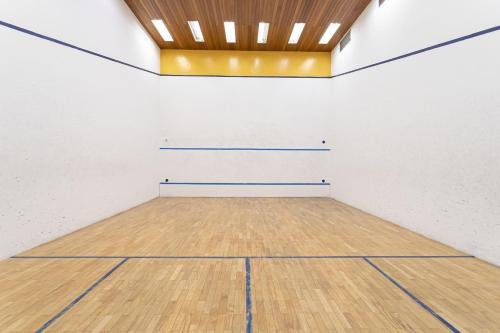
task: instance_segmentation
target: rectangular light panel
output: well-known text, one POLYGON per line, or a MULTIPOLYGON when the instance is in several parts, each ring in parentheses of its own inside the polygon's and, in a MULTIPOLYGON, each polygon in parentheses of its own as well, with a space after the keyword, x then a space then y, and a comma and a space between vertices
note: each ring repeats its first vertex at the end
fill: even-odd
POLYGON ((235 22, 230 21, 226 21, 225 23, 224 21, 224 25, 226 40, 227 43, 236 43, 236 37, 235 26, 235 22))
POLYGON ((267 39, 269 27, 269 23, 264 22, 260 22, 258 28, 258 34, 257 43, 262 44, 263 44, 267 43, 267 39))
POLYGON ((328 44, 340 26, 340 24, 338 23, 330 23, 326 30, 325 31, 319 42, 319 44, 328 44))
POLYGON ((196 42, 204 42, 204 39, 199 22, 197 21, 188 21, 188 24, 191 30, 193 36, 196 42))
POLYGON ((156 29, 163 39, 164 41, 169 42, 173 42, 173 38, 169 31, 162 20, 154 19, 156 20, 152 20, 152 22, 156 29))
POLYGON ((305 23, 295 23, 291 34, 288 43, 291 44, 297 44, 299 40, 303 30, 305 26, 305 23))

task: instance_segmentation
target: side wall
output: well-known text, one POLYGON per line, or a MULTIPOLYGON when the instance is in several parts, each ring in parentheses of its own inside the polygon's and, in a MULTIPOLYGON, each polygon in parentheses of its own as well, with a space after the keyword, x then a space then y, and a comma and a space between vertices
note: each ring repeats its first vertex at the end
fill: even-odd
MULTIPOLYGON (((498 67, 500 69, 500 31, 492 33, 400 60, 336 78, 330 96, 334 107, 330 121, 330 132, 336 149, 331 173, 333 197, 410 229, 496 264, 500 264, 500 206, 498 202, 500 195, 500 103, 498 67)), ((380 8, 375 0, 358 20, 352 29, 352 41, 343 52, 334 51, 334 75, 363 66, 500 24, 500 2, 485 0, 459 6, 453 1, 388 0, 380 8)))
MULTIPOLYGON (((6 257, 48 241, 149 200, 158 195, 156 158, 158 153, 155 146, 159 134, 157 92, 158 80, 157 76, 0 26, 0 39, 2 43, 0 55, 0 161, 0 257, 6 257)), ((159 70, 159 51, 122 0, 103 1, 95 0, 62 1, 4 0, 0 2, 0 20, 13 24, 155 71, 159 70)))
MULTIPOLYGON (((162 141, 157 144, 163 147, 245 148, 330 148, 331 144, 327 129, 326 117, 330 108, 327 101, 331 79, 192 77, 162 77, 160 86, 162 125, 162 141)), ((210 182, 321 183, 323 179, 328 182, 327 176, 331 152, 313 151, 193 151, 186 150, 172 151, 162 151, 160 159, 162 178, 174 182, 210 182)), ((210 196, 329 196, 329 186, 317 185, 264 185, 260 186, 208 185, 163 185, 161 195, 210 196)))

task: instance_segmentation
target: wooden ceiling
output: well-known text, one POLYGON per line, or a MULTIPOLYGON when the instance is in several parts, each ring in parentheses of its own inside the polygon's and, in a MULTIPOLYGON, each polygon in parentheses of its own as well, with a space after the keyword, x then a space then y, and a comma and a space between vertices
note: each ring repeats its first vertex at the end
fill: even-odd
POLYGON ((370 0, 124 0, 128 5, 157 43, 161 49, 185 49, 287 51, 331 51, 370 2, 370 0), (163 19, 175 42, 164 42, 152 24, 151 19, 163 19), (340 23, 341 26, 330 42, 324 46, 318 43, 327 26, 333 22, 340 23), (234 45, 226 43, 223 21, 235 21, 237 41, 234 45), (195 42, 187 23, 190 20, 199 20, 205 41, 200 43, 195 42), (294 24, 300 22, 307 23, 298 44, 287 44, 294 24), (267 44, 257 44, 258 22, 270 22, 267 44))

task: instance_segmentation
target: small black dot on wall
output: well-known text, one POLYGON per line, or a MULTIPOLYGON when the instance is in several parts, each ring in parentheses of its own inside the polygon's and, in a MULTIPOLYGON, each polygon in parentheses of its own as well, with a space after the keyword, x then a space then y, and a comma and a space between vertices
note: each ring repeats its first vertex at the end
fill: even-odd
POLYGON ((321 142, 324 144, 327 142, 324 140, 321 142))
POLYGON ((169 179, 165 179, 165 182, 169 182, 169 179))
POLYGON ((324 180, 323 178, 322 183, 325 183, 325 179, 324 180))

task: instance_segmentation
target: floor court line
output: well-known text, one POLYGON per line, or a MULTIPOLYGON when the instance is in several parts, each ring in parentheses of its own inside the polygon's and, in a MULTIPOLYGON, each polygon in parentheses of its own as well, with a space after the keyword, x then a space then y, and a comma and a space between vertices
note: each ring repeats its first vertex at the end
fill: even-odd
POLYGON ((252 331, 252 311, 251 290, 251 270, 250 257, 246 257, 248 258, 245 258, 246 284, 246 331, 247 333, 251 333, 252 331))
POLYGON ((363 259, 399 289, 453 332, 460 332, 460 331, 406 289, 369 259, 374 259, 379 258, 383 259, 400 258, 409 259, 413 258, 418 259, 426 259, 475 258, 472 256, 245 256, 145 256, 60 256, 56 257, 48 256, 38 256, 34 257, 26 256, 16 256, 11 259, 101 259, 123 259, 109 271, 81 294, 57 314, 36 331, 36 333, 43 332, 52 324, 70 310, 89 293, 121 266, 131 259, 236 259, 245 259, 245 295, 246 313, 245 317, 246 323, 246 333, 252 332, 252 305, 251 282, 251 259, 363 259))
POLYGON ((61 317, 72 308, 79 302, 96 287, 103 281, 109 277, 109 276, 130 259, 126 258, 116 265, 109 271, 76 298, 62 310, 43 325, 39 329, 34 332, 39 333, 43 332, 52 324, 61 317))
POLYGON ((248 259, 246 258, 253 259, 366 259, 364 258, 379 259, 466 259, 475 258, 474 256, 468 255, 446 256, 433 255, 425 256, 400 256, 396 255, 388 256, 372 256, 368 255, 366 256, 14 256, 9 259, 248 259))
POLYGON ((419 305, 447 327, 451 331, 457 333, 461 332, 445 319, 435 312, 435 311, 420 300, 405 288, 371 261, 367 258, 364 258, 365 261, 381 274, 393 284, 419 305))

